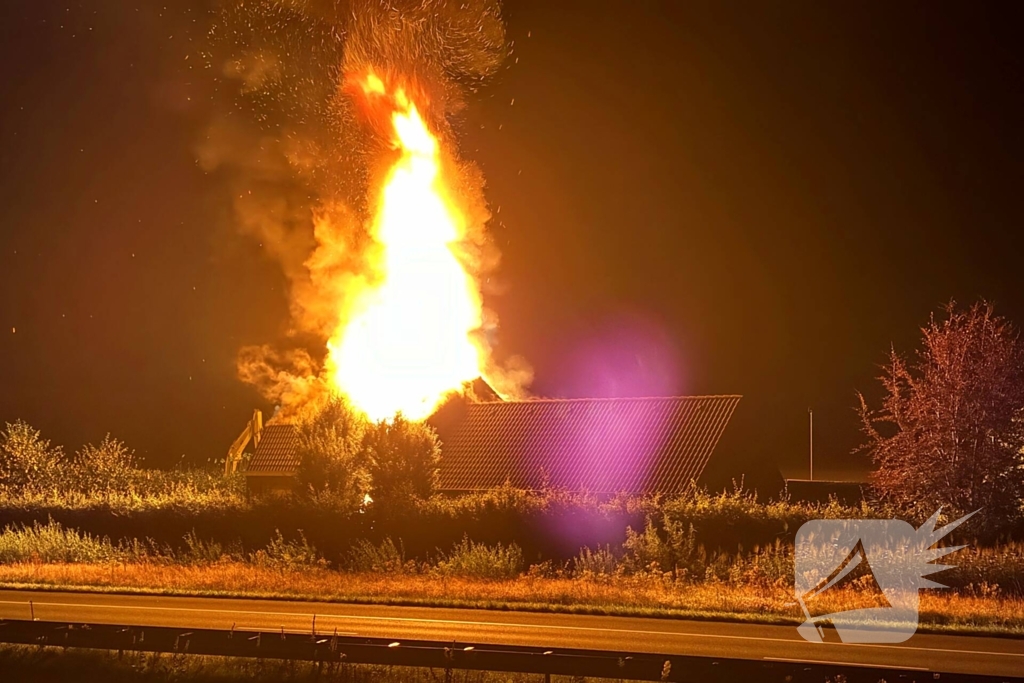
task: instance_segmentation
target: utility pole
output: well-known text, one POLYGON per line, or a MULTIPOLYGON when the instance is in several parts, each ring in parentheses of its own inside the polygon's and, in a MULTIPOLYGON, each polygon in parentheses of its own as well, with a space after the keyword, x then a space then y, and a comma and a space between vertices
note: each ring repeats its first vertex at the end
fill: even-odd
POLYGON ((809 418, 809 480, 813 482, 813 411, 809 406, 808 410, 809 418))

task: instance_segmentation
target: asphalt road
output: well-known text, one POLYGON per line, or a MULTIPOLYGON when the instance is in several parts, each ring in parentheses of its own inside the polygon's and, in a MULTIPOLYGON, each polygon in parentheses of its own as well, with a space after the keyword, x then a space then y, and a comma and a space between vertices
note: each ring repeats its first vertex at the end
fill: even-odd
POLYGON ((792 627, 658 619, 456 609, 242 599, 117 595, 111 594, 0 590, 0 618, 35 618, 39 620, 203 628, 231 628, 309 632, 315 619, 317 632, 373 637, 451 641, 463 643, 522 645, 549 648, 578 648, 664 654, 680 654, 817 663, 894 667, 955 673, 1024 676, 1024 639, 917 634, 904 644, 880 645, 805 642, 792 627))

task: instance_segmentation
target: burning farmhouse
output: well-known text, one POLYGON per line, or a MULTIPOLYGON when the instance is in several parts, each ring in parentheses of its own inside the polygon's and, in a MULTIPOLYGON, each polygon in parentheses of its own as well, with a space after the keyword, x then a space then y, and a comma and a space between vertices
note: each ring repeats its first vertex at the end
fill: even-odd
MULTIPOLYGON (((448 402, 428 420, 440 436, 442 453, 438 484, 442 492, 465 492, 487 490, 507 485, 532 491, 547 488, 597 494, 674 494, 686 490, 692 482, 705 483, 705 470, 740 400, 740 396, 718 396, 594 399, 561 399, 477 402, 460 396, 448 402)), ((297 428, 290 424, 274 424, 261 428, 254 454, 245 472, 248 489, 255 493, 291 491, 299 465, 297 428)))
POLYGON ((437 431, 442 444, 440 487, 450 491, 483 490, 507 484, 528 489, 551 487, 595 493, 676 493, 700 479, 738 403, 739 396, 545 400, 524 400, 527 374, 517 362, 498 364, 491 354, 496 317, 484 308, 482 284, 497 258, 485 230, 488 217, 478 170, 460 160, 445 126, 445 113, 416 79, 392 71, 361 68, 346 74, 338 96, 364 128, 367 188, 364 211, 346 209, 343 201, 323 202, 314 209, 313 248, 291 272, 293 317, 299 331, 327 340, 322 363, 303 351, 284 354, 265 346, 244 348, 239 364, 241 377, 261 387, 283 409, 265 428, 258 412, 230 450, 226 468, 233 471, 250 439, 256 450, 245 472, 251 491, 291 489, 298 466, 296 428, 288 422, 325 395, 339 395, 370 421, 389 420, 399 413, 409 421, 428 421, 437 431))

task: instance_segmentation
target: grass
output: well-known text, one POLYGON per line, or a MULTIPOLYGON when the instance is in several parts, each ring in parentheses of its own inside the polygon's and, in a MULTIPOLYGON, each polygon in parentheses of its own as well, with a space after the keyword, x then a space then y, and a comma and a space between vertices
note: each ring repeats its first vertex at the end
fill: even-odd
MULTIPOLYGON (((801 613, 792 596, 793 548, 780 542, 742 554, 711 555, 692 543, 692 532, 677 528, 664 541, 652 526, 630 534, 620 553, 608 547, 582 551, 574 562, 557 566, 548 560, 525 569, 522 551, 515 545, 474 543, 467 537, 429 562, 407 558, 402 542, 357 543, 339 565, 332 566, 302 533, 287 539, 279 530, 265 547, 252 551, 199 538, 193 531, 176 549, 138 540, 113 541, 51 523, 7 528, 0 532, 0 586, 236 597, 252 597, 368 603, 714 619, 768 623, 800 623, 801 613)), ((921 623, 929 630, 1024 635, 1024 600, 1020 584, 1024 546, 1009 545, 999 549, 977 549, 965 553, 962 566, 945 578, 957 589, 926 591, 921 596, 921 623)), ((843 611, 857 605, 858 591, 853 588, 827 592, 823 612, 843 611)))
MULTIPOLYGON (((408 605, 721 620, 763 623, 797 624, 803 619, 787 587, 739 585, 715 582, 687 583, 649 576, 611 576, 587 578, 559 578, 524 575, 502 580, 428 574, 392 574, 344 572, 320 568, 298 570, 261 566, 244 562, 227 561, 210 564, 186 566, 144 563, 96 563, 62 564, 22 563, 0 566, 0 587, 227 597, 249 597, 401 605, 408 605)), ((1024 635, 1024 599, 993 594, 967 594, 938 590, 922 592, 920 608, 922 631, 1024 635)), ((856 591, 831 591, 827 608, 837 611, 857 601, 856 591)))

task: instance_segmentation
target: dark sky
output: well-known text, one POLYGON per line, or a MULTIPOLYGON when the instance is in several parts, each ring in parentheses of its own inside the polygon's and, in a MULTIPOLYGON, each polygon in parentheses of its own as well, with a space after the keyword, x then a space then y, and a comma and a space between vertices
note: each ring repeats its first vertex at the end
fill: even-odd
MULTIPOLYGON (((817 465, 837 472, 862 466, 849 452, 858 442, 855 390, 878 396, 874 377, 890 345, 910 351, 928 314, 950 299, 990 298, 1002 314, 1024 323, 1020 230, 1024 173, 1024 52, 1018 47, 1022 15, 1007 3, 762 3, 510 2, 505 12, 515 52, 507 68, 476 97, 459 122, 465 156, 482 165, 496 217, 492 229, 505 258, 498 278, 503 294, 489 301, 501 318, 502 348, 534 363, 537 393, 556 396, 692 393, 743 393, 734 439, 751 456, 793 469, 805 461, 808 405, 815 409, 817 465)), ((71 449, 111 431, 156 464, 220 458, 260 397, 234 377, 234 357, 240 345, 274 340, 286 322, 286 307, 280 270, 230 227, 230 200, 223 182, 196 167, 194 149, 203 126, 202 87, 188 67, 204 18, 198 4, 110 0, 47 2, 16 0, 5 5, 0 125, 0 420, 25 419, 71 449)))

